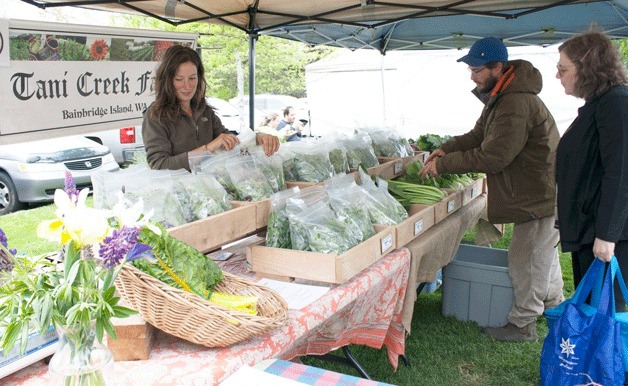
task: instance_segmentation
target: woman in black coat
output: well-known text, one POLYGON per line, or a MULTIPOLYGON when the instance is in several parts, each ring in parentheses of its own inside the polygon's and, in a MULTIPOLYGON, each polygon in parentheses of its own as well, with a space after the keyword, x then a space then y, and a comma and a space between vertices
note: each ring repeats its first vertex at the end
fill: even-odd
POLYGON ((563 135, 558 145, 556 169, 558 218, 557 222, 563 251, 572 253, 574 283, 576 287, 595 257, 607 263, 614 254, 617 258, 624 278, 628 278, 628 78, 618 47, 614 46, 609 37, 601 32, 588 32, 573 37, 566 41, 558 48, 560 56, 557 75, 567 94, 584 99, 585 103, 578 111, 578 116, 563 135))

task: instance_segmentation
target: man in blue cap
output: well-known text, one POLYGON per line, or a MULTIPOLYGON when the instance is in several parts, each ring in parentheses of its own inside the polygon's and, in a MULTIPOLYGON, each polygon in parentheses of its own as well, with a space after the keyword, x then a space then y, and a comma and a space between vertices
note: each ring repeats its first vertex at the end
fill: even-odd
POLYGON ((486 328, 482 331, 501 341, 537 341, 536 321, 546 308, 554 307, 564 300, 562 276, 557 252, 558 232, 554 227, 556 190, 554 182, 555 156, 559 135, 554 119, 538 95, 542 88, 542 75, 530 62, 522 60, 508 61, 508 50, 499 39, 488 37, 475 41, 468 54, 457 60, 467 64, 471 79, 477 85, 473 92, 484 105, 481 115, 471 132, 453 138, 431 154, 420 174, 436 176, 443 173, 481 172, 486 174, 488 187, 487 219, 494 224, 515 223, 508 255, 508 271, 512 281, 515 298, 505 326, 486 328))

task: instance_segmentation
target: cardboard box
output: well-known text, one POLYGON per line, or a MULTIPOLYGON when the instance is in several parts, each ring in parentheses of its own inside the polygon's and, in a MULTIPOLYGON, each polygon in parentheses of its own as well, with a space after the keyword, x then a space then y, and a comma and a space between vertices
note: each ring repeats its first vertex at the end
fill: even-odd
POLYGON ((395 249, 396 245, 394 229, 389 226, 375 225, 377 233, 373 236, 340 255, 266 247, 262 245, 247 245, 247 258, 252 270, 260 276, 289 281, 300 279, 317 282, 342 284, 387 253, 395 249))
POLYGON ((396 244, 396 248, 400 248, 406 245, 435 224, 435 206, 427 206, 415 204, 412 204, 408 211, 409 217, 405 220, 393 227, 395 231, 396 244))
POLYGON ((202 252, 207 252, 228 243, 244 237, 253 233, 258 229, 256 225, 258 208, 254 205, 248 205, 234 204, 234 208, 230 210, 199 220, 186 224, 171 228, 167 230, 170 235, 184 242, 202 252))
POLYGON ((127 318, 112 318, 112 322, 118 339, 113 339, 107 335, 107 347, 112 351, 115 361, 144 360, 149 359, 153 344, 155 335, 155 328, 138 315, 134 315, 127 318))

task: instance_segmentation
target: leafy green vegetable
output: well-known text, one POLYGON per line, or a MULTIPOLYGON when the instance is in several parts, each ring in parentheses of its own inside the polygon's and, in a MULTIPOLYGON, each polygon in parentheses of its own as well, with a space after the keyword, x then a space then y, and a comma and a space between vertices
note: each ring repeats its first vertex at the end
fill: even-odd
MULTIPOLYGON (((223 279, 222 271, 211 259, 187 244, 171 236, 162 227, 160 236, 147 228, 143 228, 140 235, 140 242, 152 247, 155 257, 160 260, 186 284, 193 291, 206 299, 215 285, 223 279)), ((176 280, 159 263, 152 263, 144 259, 139 259, 132 262, 135 267, 169 285, 176 288, 185 289, 181 283, 176 280)))
POLYGON ((440 136, 436 134, 426 134, 419 136, 417 142, 419 149, 427 151, 432 152, 439 148, 442 144, 450 140, 451 136, 447 135, 443 136, 440 136))

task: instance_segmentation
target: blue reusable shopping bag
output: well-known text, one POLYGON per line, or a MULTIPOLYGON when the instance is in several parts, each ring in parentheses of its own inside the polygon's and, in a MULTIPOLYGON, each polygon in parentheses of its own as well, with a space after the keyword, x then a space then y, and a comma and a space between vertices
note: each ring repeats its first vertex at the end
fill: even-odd
POLYGON ((544 342, 540 361, 541 385, 568 385, 585 384, 622 385, 625 377, 622 355, 621 324, 615 320, 615 308, 613 284, 617 276, 621 276, 616 258, 614 256, 604 276, 604 264, 596 258, 585 275, 572 299, 565 304, 564 311, 553 324, 544 342), (598 306, 592 314, 584 301, 591 294, 591 303, 598 306), (592 291, 600 275, 604 277, 602 286, 601 291, 592 291))

